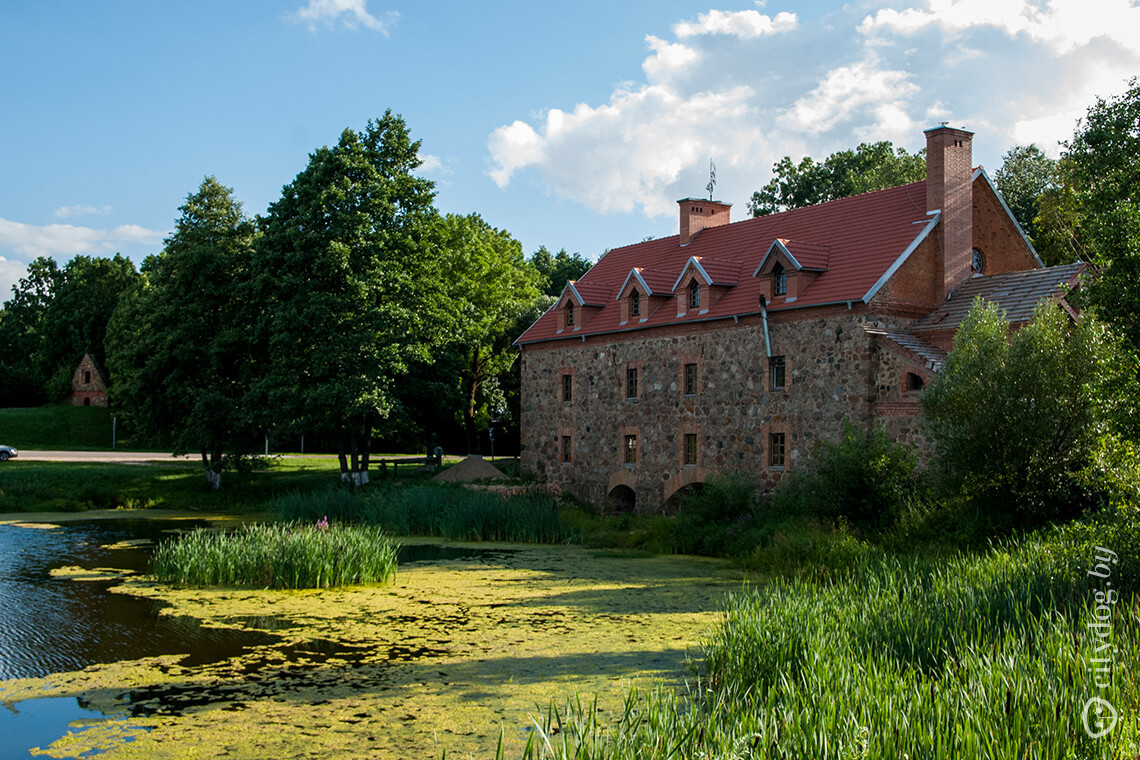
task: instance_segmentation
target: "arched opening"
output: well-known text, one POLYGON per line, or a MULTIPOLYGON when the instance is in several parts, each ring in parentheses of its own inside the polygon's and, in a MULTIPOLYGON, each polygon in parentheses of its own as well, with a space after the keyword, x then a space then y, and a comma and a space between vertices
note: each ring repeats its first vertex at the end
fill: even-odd
POLYGON ((685 506, 688 501, 701 493, 704 486, 704 482, 693 482, 685 485, 676 490, 665 502, 663 508, 664 514, 674 515, 678 514, 685 506))
POLYGON ((92 378, 90 370, 85 370, 84 373, 84 381, 83 379, 84 384, 90 384, 92 378))
POLYGON ((922 391, 924 387, 924 381, 922 377, 914 373, 908 372, 906 378, 906 388, 908 392, 922 391))
POLYGON ((84 404, 84 406, 90 406, 91 404, 91 398, 86 396, 83 400, 84 404))
POLYGON ((636 289, 632 289, 630 296, 630 310, 631 316, 640 316, 641 312, 640 301, 640 295, 636 289))
POLYGON ((634 511, 636 507, 636 492, 628 486, 624 485, 616 485, 609 493, 607 497, 607 507, 609 512, 614 513, 629 513, 634 511))

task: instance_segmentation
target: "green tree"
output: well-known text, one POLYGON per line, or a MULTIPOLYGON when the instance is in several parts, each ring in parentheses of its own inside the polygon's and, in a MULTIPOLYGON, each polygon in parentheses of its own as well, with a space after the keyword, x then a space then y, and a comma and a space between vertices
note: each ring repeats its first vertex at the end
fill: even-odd
POLYGON ((1073 175, 1074 163, 1064 155, 1056 164, 1056 184, 1046 188, 1036 200, 1036 215, 1033 222, 1033 244, 1043 262, 1050 266, 1088 260, 1088 253, 1073 175))
POLYGON ((919 181, 925 178, 925 151, 910 154, 903 148, 895 148, 889 140, 870 144, 862 143, 855 149, 836 152, 820 163, 806 156, 796 165, 787 155, 773 166, 773 177, 765 187, 754 193, 747 207, 753 218, 919 181))
POLYGON ((477 215, 461 216, 449 215, 441 221, 442 247, 445 258, 441 273, 456 292, 447 300, 456 307, 457 338, 449 347, 459 355, 462 400, 461 415, 469 452, 478 452, 477 433, 488 428, 492 420, 501 421, 510 413, 500 380, 517 361, 518 351, 512 344, 518 336, 514 331, 519 316, 527 311, 541 295, 539 288, 541 275, 523 256, 520 244, 506 232, 492 228, 477 215))
POLYGON ((374 428, 394 411, 397 384, 413 359, 430 360, 430 350, 449 328, 444 292, 430 244, 435 217, 433 183, 412 174, 419 165, 419 141, 413 141, 402 118, 388 111, 360 132, 346 128, 335 146, 318 148, 261 221, 263 233, 255 252, 255 294, 262 313, 258 323, 258 346, 269 368, 255 388, 266 412, 265 427, 286 426, 336 439, 343 480, 355 484, 367 483, 371 439, 374 428))
POLYGON ((530 262, 542 277, 541 290, 547 295, 556 297, 560 296, 568 281, 580 279, 593 265, 578 253, 569 254, 564 248, 556 254, 552 255, 544 245, 530 257, 530 262))
POLYGON ((0 392, 4 393, 5 404, 12 406, 36 406, 48 400, 46 390, 47 378, 44 374, 41 359, 43 340, 42 326, 48 309, 63 278, 56 261, 41 256, 30 263, 26 274, 12 289, 12 295, 0 313, 0 392))
POLYGON ((934 445, 935 463, 947 483, 985 510, 1025 522, 1079 514, 1086 507, 1095 506, 1105 494, 1090 486, 1086 473, 1103 455, 1101 449, 1119 439, 1131 400, 1135 398, 1135 367, 1106 326, 1087 314, 1074 326, 1064 311, 1046 299, 1037 306, 1032 320, 1013 334, 998 306, 977 300, 959 329, 947 361, 921 398, 924 421, 934 445))
POLYGON ((1045 192, 1058 187, 1058 162, 1048 157, 1035 145, 1013 147, 1004 155, 1002 166, 995 172, 994 179, 998 189, 1021 227, 1035 245, 1038 237, 1036 222, 1040 212, 1039 201, 1045 192))
POLYGON ((109 365, 114 375, 113 400, 141 436, 170 443, 177 454, 200 451, 207 481, 212 488, 220 488, 224 462, 252 451, 251 423, 245 404, 245 390, 254 369, 250 365, 250 317, 248 295, 255 227, 229 189, 211 176, 204 179, 196 193, 188 195, 176 225, 160 255, 149 258, 144 266, 146 283, 123 298, 108 336, 109 365))
POLYGON ((1135 286, 1140 279, 1140 81, 1132 79, 1125 94, 1108 99, 1099 99, 1090 108, 1071 141, 1066 146, 1065 159, 1071 163, 1071 184, 1078 220, 1090 259, 1098 271, 1088 287, 1087 299, 1101 317, 1124 333, 1133 347, 1140 348, 1140 290, 1135 286))

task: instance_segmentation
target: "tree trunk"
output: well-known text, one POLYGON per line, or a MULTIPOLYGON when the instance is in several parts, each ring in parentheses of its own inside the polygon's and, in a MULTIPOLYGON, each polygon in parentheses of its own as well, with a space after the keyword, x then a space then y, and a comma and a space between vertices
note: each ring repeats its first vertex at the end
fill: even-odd
POLYGON ((215 491, 220 489, 222 484, 222 474, 221 470, 222 458, 222 452, 216 449, 210 453, 203 447, 201 453, 206 481, 211 491, 215 491))

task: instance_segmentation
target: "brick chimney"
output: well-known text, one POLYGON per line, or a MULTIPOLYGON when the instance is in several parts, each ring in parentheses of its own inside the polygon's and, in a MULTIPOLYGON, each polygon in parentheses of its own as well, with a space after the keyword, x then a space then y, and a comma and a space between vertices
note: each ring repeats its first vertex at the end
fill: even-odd
POLYGON ((939 249, 936 253, 936 273, 935 294, 939 301, 944 301, 950 291, 965 282, 971 275, 973 242, 972 221, 973 215, 972 192, 972 133, 944 125, 924 131, 927 139, 926 166, 927 212, 941 210, 939 229, 939 249))
POLYGON ((685 198, 678 201, 680 212, 680 246, 687 246, 700 230, 710 227, 715 227, 730 224, 730 204, 705 199, 685 198))

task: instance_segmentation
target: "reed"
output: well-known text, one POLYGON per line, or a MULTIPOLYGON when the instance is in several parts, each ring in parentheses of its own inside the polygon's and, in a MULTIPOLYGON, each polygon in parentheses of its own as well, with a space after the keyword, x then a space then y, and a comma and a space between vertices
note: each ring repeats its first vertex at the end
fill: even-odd
POLYGON ((764 587, 739 593, 728 601, 724 620, 703 647, 704 658, 697 685, 686 693, 631 691, 622 716, 604 725, 595 712, 574 700, 540 720, 524 755, 529 758, 903 758, 1132 758, 1140 751, 1140 684, 1133 659, 1140 648, 1140 611, 1134 586, 1122 571, 1112 576, 1113 586, 1087 573, 1096 549, 1110 535, 1121 566, 1140 561, 1134 548, 1139 530, 1134 519, 1110 526, 1069 526, 994 546, 988 552, 937 559, 862 554, 847 573, 773 577, 764 587), (1119 587, 1120 594, 1111 606, 1111 686, 1102 689, 1090 661, 1103 655, 1089 625, 1102 620, 1105 589, 1119 587), (1085 730, 1082 709, 1093 696, 1109 700, 1121 718, 1110 735, 1094 741, 1085 730))
POLYGON ((310 524, 287 523, 248 524, 235 531, 227 532, 198 529, 161 544, 156 548, 152 560, 154 574, 163 582, 199 586, 250 586, 279 589, 322 588, 386 582, 396 574, 398 546, 378 527, 340 525, 324 521, 310 524))

